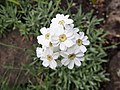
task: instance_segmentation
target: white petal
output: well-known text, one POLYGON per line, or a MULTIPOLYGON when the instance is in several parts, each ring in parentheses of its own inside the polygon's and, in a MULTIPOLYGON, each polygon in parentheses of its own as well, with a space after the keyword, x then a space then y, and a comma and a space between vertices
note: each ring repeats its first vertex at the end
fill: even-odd
POLYGON ((74 61, 71 61, 68 66, 69 69, 72 69, 74 66, 74 61))
POLYGON ((83 57, 84 55, 84 53, 82 52, 80 52, 75 55, 78 57, 83 57))
POLYGON ((87 51, 86 47, 84 45, 80 45, 82 46, 79 46, 81 51, 83 52, 83 53, 87 51))
POLYGON ((71 30, 72 29, 73 31, 74 24, 65 24, 65 26, 64 26, 66 30, 71 30))
POLYGON ((63 42, 62 44, 61 42, 60 47, 61 50, 66 50, 66 47, 63 42))
POLYGON ((45 60, 46 61, 43 61, 42 65, 46 67, 49 66, 49 61, 45 60))
POLYGON ((46 48, 46 56, 47 54, 52 55, 53 54, 53 50, 50 48, 46 48))
POLYGON ((44 27, 40 29, 40 31, 42 34, 46 34, 47 32, 47 31, 46 27, 44 27))
POLYGON ((63 43, 65 43, 65 46, 70 47, 74 45, 73 41, 71 40, 67 40, 63 43))
MULTIPOLYGON (((56 18, 53 18, 51 21, 52 23, 56 23, 57 22, 56 18)), ((51 25, 52 25, 52 24, 51 23, 51 25)))
POLYGON ((62 25, 55 23, 53 24, 51 24, 50 28, 52 29, 50 29, 53 34, 51 35, 55 34, 53 35, 58 36, 64 33, 64 29, 62 25))
POLYGON ((80 37, 78 37, 82 40, 84 37, 84 32, 81 32, 79 33, 80 37))
POLYGON ((71 37, 68 37, 69 40, 73 40, 75 37, 74 33, 71 37))
POLYGON ((74 51, 75 47, 73 46, 67 49, 68 54, 74 53, 74 51))
POLYGON ((51 43, 52 41, 53 46, 58 46, 59 44, 59 42, 58 37, 55 36, 51 38, 51 43))
POLYGON ((67 59, 62 59, 61 62, 63 64, 64 66, 64 64, 67 59))
POLYGON ((60 42, 57 40, 54 40, 50 41, 54 44, 56 44, 60 42))
POLYGON ((67 24, 72 24, 73 22, 73 20, 72 19, 68 19, 64 22, 67 24))
POLYGON ((60 14, 59 18, 60 20, 63 19, 61 20, 65 19, 65 16, 62 14, 60 14))
POLYGON ((82 52, 81 51, 78 45, 75 45, 74 48, 75 52, 74 50, 75 54, 82 52))
POLYGON ((86 59, 83 57, 79 59, 81 60, 79 61, 84 61, 86 59))
POLYGON ((70 24, 71 28, 75 27, 74 26, 74 24, 70 24))
POLYGON ((64 16, 67 18, 70 16, 68 15, 64 16))
POLYGON ((73 34, 73 32, 66 32, 67 34, 66 35, 67 37, 71 37, 73 34))
POLYGON ((84 61, 84 57, 81 57, 76 59, 80 60, 78 61, 84 61))
POLYGON ((75 34, 74 32, 75 38, 76 40, 80 39, 80 35, 76 32, 75 34))
POLYGON ((49 47, 49 43, 51 43, 47 40, 44 40, 41 44, 47 47, 49 47))
POLYGON ((83 36, 85 37, 81 40, 85 41, 89 38, 87 36, 83 36))
POLYGON ((69 59, 68 61, 67 59, 64 64, 66 66, 70 63, 69 59))
POLYGON ((57 52, 53 54, 54 59, 57 59, 59 56, 59 52, 57 52))
POLYGON ((58 45, 59 43, 59 41, 58 40, 54 40, 52 41, 51 41, 53 45, 58 45))
POLYGON ((38 36, 37 37, 38 43, 41 44, 42 44, 44 40, 44 36, 42 35, 38 36))
POLYGON ((69 24, 67 24, 63 27, 65 27, 65 30, 69 30, 73 27, 69 24))
POLYGON ((66 57, 68 56, 68 53, 63 51, 61 51, 60 54, 61 56, 66 57))
POLYGON ((58 36, 55 36, 55 35, 51 37, 51 40, 54 41, 58 40, 58 36))
POLYGON ((78 28, 74 28, 75 33, 76 32, 79 32, 79 29, 78 28))
POLYGON ((57 66, 57 64, 55 60, 51 60, 53 61, 50 61, 50 67, 51 69, 55 69, 57 66))
POLYGON ((53 45, 53 47, 58 47, 60 43, 59 42, 57 43, 52 43, 53 45))
POLYGON ((43 49, 38 47, 36 49, 37 57, 40 58, 43 51, 43 49))
POLYGON ((61 59, 61 63, 65 66, 69 64, 71 62, 67 59, 63 59, 62 61, 61 59))
POLYGON ((40 59, 40 60, 45 61, 46 59, 43 55, 40 59))
POLYGON ((56 18, 60 18, 60 17, 65 15, 62 14, 58 14, 57 13, 56 18))
POLYGON ((87 40, 85 41, 83 41, 84 46, 85 45, 89 45, 91 43, 87 40))
POLYGON ((55 31, 55 35, 59 36, 60 35, 64 33, 65 32, 62 25, 59 25, 59 29, 58 26, 55 31))
POLYGON ((50 36, 54 35, 54 29, 50 28, 49 29, 50 36))
POLYGON ((75 61, 74 61, 77 66, 81 66, 81 64, 80 59, 79 61, 76 57, 75 61))

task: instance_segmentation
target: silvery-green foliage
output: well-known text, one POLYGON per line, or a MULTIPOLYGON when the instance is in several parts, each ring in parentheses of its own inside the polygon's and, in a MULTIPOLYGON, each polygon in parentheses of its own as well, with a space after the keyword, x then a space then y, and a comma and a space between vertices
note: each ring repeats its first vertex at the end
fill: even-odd
MULTIPOLYGON (((64 9, 60 7, 61 0, 32 0, 36 3, 34 4, 28 0, 17 0, 20 4, 16 4, 12 2, 9 2, 10 5, 8 7, 5 5, 0 5, 0 19, 1 17, 0 24, 0 35, 2 35, 9 30, 11 30, 15 27, 16 28, 18 28, 22 35, 26 35, 26 36, 30 35, 37 36, 40 34, 39 29, 44 26, 48 27, 52 18, 55 17, 56 13, 58 13, 69 14, 74 20, 75 27, 78 27, 81 32, 85 32, 89 38, 90 44, 87 48, 87 51, 85 56, 85 60, 80 67, 70 70, 65 67, 59 68, 56 69, 58 70, 50 70, 52 69, 42 67, 41 62, 36 57, 36 53, 28 53, 32 55, 31 59, 34 60, 32 63, 23 67, 27 74, 30 74, 35 81, 37 83, 33 83, 30 79, 27 86, 23 85, 22 89, 21 88, 21 86, 17 86, 14 90, 31 90, 35 89, 36 90, 74 90, 72 89, 79 90, 99 90, 100 84, 102 82, 109 79, 106 78, 106 74, 102 66, 103 63, 106 62, 105 57, 107 55, 104 49, 103 44, 105 41, 104 36, 105 38, 106 33, 101 29, 96 29, 95 26, 99 24, 101 20, 99 20, 94 16, 93 16, 92 12, 84 14, 81 8, 79 8, 77 13, 75 14, 71 14, 69 9, 72 5, 71 2, 67 4, 69 8, 64 8, 64 9)), ((5 82, 3 82, 2 85, 5 88, 4 86, 5 82)), ((35 51, 36 47, 34 50, 35 51)))

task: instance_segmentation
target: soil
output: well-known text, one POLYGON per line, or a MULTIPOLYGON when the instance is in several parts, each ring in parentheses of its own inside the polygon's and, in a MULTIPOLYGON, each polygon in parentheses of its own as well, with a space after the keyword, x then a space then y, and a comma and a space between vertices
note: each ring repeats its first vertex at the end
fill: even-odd
MULTIPOLYGON (((71 10, 72 13, 76 13, 76 9, 77 10, 79 5, 81 4, 84 12, 89 12, 90 10, 94 10, 94 15, 95 15, 99 18, 104 18, 105 20, 101 23, 100 27, 109 32, 109 35, 105 38, 107 39, 106 44, 108 46, 113 45, 120 42, 120 0, 95 0, 97 1, 93 3, 92 3, 87 0, 73 0, 74 4, 71 10)), ((29 55, 24 51, 20 49, 10 48, 3 46, 0 45, 0 75, 5 78, 5 77, 8 78, 11 84, 18 83, 28 82, 26 81, 30 79, 30 77, 26 75, 25 76, 25 71, 15 70, 8 70, 7 68, 3 68, 2 66, 7 65, 11 65, 16 68, 20 68, 23 64, 29 63, 29 55), (18 75, 19 73, 19 77, 17 77, 18 75), (22 76, 24 75, 25 77, 22 76), (17 80, 15 79, 18 78, 17 80), (19 78, 19 82, 18 80, 19 78)), ((118 45, 118 47, 114 49, 109 49, 106 51, 108 55, 108 62, 105 64, 103 66, 109 75, 110 80, 109 82, 105 82, 101 84, 101 89, 99 90, 120 90, 120 45, 118 45)), ((33 44, 37 40, 31 40, 31 41, 23 37, 19 34, 18 30, 16 30, 12 32, 8 34, 9 35, 5 38, 1 38, 0 41, 0 42, 8 44, 17 46, 21 48, 31 48, 33 44)), ((61 6, 66 7, 66 0, 62 0, 61 6)), ((72 0, 68 0, 70 1, 72 0)))
POLYGON ((10 32, 7 36, 6 38, 2 38, 0 39, 0 43, 3 43, 9 45, 13 45, 17 47, 18 48, 14 48, 10 46, 6 46, 0 45, 0 77, 1 81, 0 83, 1 83, 3 78, 8 80, 10 82, 7 82, 11 84, 9 85, 13 85, 12 86, 19 83, 23 83, 27 82, 30 78, 30 76, 24 72, 26 72, 26 70, 24 71, 25 70, 21 70, 21 66, 25 65, 23 64, 28 64, 30 61, 30 56, 22 49, 20 48, 24 48, 28 49, 32 47, 36 40, 32 40, 32 41, 29 40, 24 37, 21 36, 18 30, 13 30, 15 31, 10 32))

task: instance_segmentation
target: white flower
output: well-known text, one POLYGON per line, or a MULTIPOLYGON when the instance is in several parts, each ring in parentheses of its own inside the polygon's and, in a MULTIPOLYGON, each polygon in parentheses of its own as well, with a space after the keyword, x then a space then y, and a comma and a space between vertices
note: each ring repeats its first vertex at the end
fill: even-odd
POLYGON ((74 24, 66 24, 65 26, 65 30, 69 30, 75 32, 75 33, 79 32, 79 29, 78 28, 74 28, 74 24))
POLYGON ((36 50, 37 57, 40 58, 41 57, 44 50, 43 48, 37 47, 36 50))
POLYGON ((50 26, 50 27, 54 27, 63 28, 63 26, 65 26, 67 24, 72 24, 73 22, 73 20, 72 19, 68 19, 69 15, 65 15, 65 16, 62 14, 57 14, 55 19, 54 17, 51 21, 52 22, 50 26))
POLYGON ((58 52, 54 53, 53 54, 53 50, 49 48, 45 48, 47 49, 44 51, 42 56, 41 59, 43 61, 42 65, 46 67, 50 67, 51 69, 55 69, 57 66, 57 62, 55 60, 59 57, 59 53, 58 52))
POLYGON ((61 52, 61 56, 65 57, 61 60, 61 62, 64 66, 68 66, 69 69, 72 69, 74 66, 74 64, 78 66, 81 66, 81 61, 83 61, 83 59, 84 53, 82 52, 78 49, 76 48, 78 47, 74 46, 72 47, 67 49, 67 51, 63 51, 61 52))
POLYGON ((70 31, 62 29, 59 31, 58 29, 58 33, 54 34, 51 38, 51 43, 52 41, 53 46, 59 46, 60 48, 60 50, 66 50, 68 46, 69 47, 70 47, 74 45, 74 40, 73 42, 74 34, 72 31, 70 31))
POLYGON ((90 43, 87 36, 84 35, 84 32, 79 32, 79 34, 76 33, 75 36, 76 40, 76 44, 78 47, 83 53, 87 51, 86 47, 85 46, 85 45, 89 45, 90 43))
POLYGON ((74 28, 74 24, 66 24, 65 27, 66 30, 70 30, 74 28))
POLYGON ((40 29, 40 32, 43 34, 37 37, 38 43, 43 45, 44 46, 49 47, 51 44, 50 40, 51 42, 51 35, 52 37, 53 33, 50 29, 51 28, 46 28, 44 27, 40 29))

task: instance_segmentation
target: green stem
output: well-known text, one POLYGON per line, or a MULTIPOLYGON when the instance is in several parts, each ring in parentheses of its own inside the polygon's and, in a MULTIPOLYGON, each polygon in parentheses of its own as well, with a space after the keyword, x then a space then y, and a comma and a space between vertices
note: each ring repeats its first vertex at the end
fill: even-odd
POLYGON ((7 47, 14 48, 18 49, 25 50, 25 48, 21 48, 16 46, 3 43, 0 42, 0 45, 7 47))
POLYGON ((56 5, 55 9, 51 12, 50 17, 52 17, 56 10, 57 12, 59 5, 61 1, 62 0, 59 0, 56 5))
POLYGON ((104 46, 105 51, 107 49, 113 48, 117 48, 117 44, 118 46, 120 43, 120 42, 118 43, 116 43, 116 44, 105 47, 104 46))
POLYGON ((5 69, 9 69, 18 70, 23 70, 27 71, 27 69, 23 68, 19 68, 11 66, 4 65, 0 66, 5 69))

